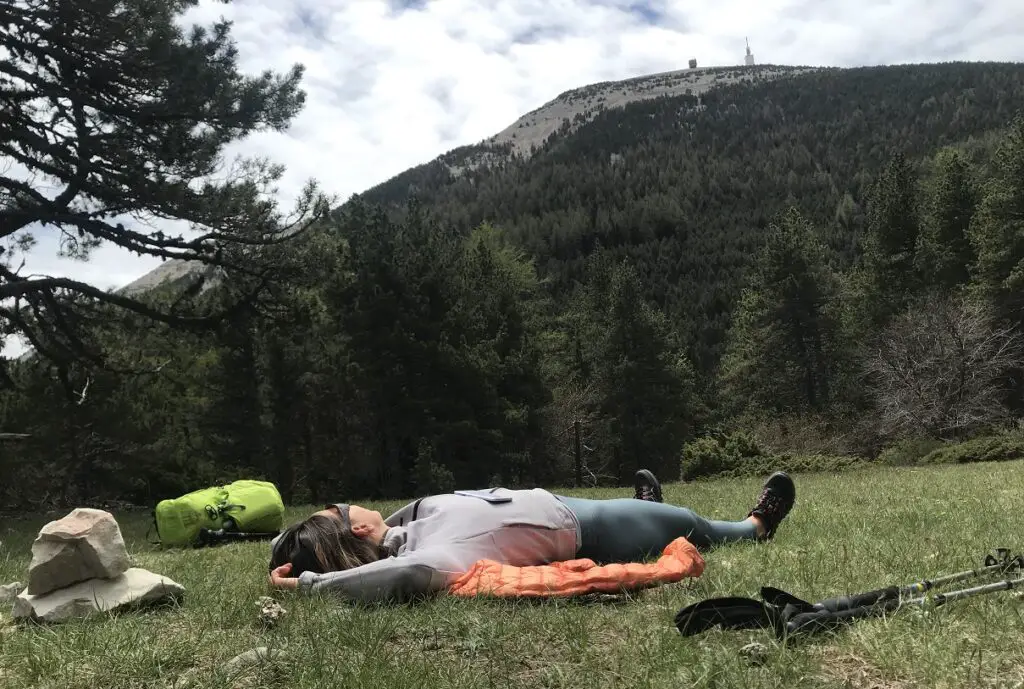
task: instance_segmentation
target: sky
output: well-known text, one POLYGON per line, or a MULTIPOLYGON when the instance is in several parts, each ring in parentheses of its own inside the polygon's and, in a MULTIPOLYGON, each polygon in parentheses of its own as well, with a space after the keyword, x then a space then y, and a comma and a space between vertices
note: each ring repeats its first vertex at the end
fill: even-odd
MULTIPOLYGON (((592 83, 684 68, 692 56, 703 66, 742 65, 747 37, 757 62, 787 65, 848 66, 969 60, 1024 61, 1024 3, 1020 0, 722 0, 702 2, 687 0, 315 0, 202 0, 182 21, 208 24, 223 16, 233 21, 241 70, 254 74, 269 69, 284 71, 297 61, 305 65, 306 106, 285 133, 257 134, 232 146, 225 154, 266 155, 288 168, 279 190, 287 206, 308 178, 316 178, 326 191, 344 199, 456 147, 486 139, 564 91, 592 83)), ((115 248, 100 248, 86 263, 57 258, 55 238, 37 234, 38 244, 29 255, 26 272, 70 276, 106 289, 124 286, 159 264, 156 260, 134 257, 115 248)))

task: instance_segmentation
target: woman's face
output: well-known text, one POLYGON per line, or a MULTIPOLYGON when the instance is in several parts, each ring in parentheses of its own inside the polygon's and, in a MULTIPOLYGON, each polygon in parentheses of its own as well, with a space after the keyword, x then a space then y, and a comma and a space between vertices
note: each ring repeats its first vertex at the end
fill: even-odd
MULTIPOLYGON (((360 507, 356 505, 349 505, 347 510, 348 526, 354 535, 377 544, 381 543, 388 528, 385 524, 383 518, 379 512, 360 507)), ((344 521, 344 517, 337 506, 330 506, 316 513, 318 515, 324 515, 344 521)))

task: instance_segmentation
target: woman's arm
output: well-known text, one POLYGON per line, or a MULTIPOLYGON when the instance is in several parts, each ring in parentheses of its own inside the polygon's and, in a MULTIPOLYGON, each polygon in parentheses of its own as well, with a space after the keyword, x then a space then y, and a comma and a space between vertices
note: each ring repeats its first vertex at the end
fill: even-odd
POLYGON ((279 588, 296 589, 305 593, 327 593, 360 602, 404 602, 445 589, 448 583, 445 574, 422 561, 422 553, 417 553, 412 556, 388 558, 347 570, 322 574, 305 572, 298 578, 287 578, 291 565, 285 565, 271 573, 271 584, 279 588))

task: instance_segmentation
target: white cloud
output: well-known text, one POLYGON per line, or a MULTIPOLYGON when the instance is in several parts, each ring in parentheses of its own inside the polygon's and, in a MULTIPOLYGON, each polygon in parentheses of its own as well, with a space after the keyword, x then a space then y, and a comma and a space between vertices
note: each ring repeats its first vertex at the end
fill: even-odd
MULTIPOLYGON (((284 70, 297 61, 306 65, 307 105, 288 132, 255 136, 233 148, 230 153, 265 154, 289 168, 280 190, 291 199, 308 177, 316 177, 328 191, 345 198, 457 146, 485 139, 565 90, 595 82, 681 68, 691 56, 703 66, 741 64, 747 35, 759 63, 845 66, 955 60, 1024 60, 1024 4, 1017 0, 723 0, 698 4, 685 0, 642 2, 623 0, 436 0, 432 2, 387 2, 380 0, 237 0, 227 5, 215 0, 204 0, 186 18, 208 24, 222 15, 233 20, 242 69, 253 73, 266 69, 284 70)), ((88 264, 56 259, 54 242, 42 236, 28 271, 73 276, 108 288, 128 283, 159 264, 112 249, 99 250, 88 264)))

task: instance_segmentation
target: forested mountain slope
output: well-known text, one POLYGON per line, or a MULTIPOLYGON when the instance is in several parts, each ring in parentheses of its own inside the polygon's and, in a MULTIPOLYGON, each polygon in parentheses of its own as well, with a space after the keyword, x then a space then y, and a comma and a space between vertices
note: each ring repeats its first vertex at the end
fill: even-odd
MULTIPOLYGON (((874 457, 902 438, 944 442, 990 431, 1024 414, 1024 276, 1024 65, 987 63, 802 70, 773 67, 713 69, 721 86, 687 94, 678 81, 636 80, 670 94, 604 108, 586 87, 540 108, 547 115, 571 106, 576 114, 535 149, 516 149, 510 136, 458 149, 356 196, 303 236, 266 249, 259 258, 274 268, 257 302, 244 301, 211 330, 184 331, 137 318, 89 311, 88 327, 114 358, 112 367, 79 360, 56 368, 40 356, 16 365, 17 390, 0 391, 0 430, 30 436, 0 449, 0 507, 122 499, 146 503, 240 476, 268 477, 290 501, 410 496, 472 485, 562 485, 578 479, 622 486, 641 465, 668 479, 716 474, 752 460, 757 445, 735 432, 762 428, 774 452, 794 448, 793 429, 807 438, 801 451, 874 457)), ((176 309, 190 273, 171 265, 134 285, 150 299, 176 309)), ((243 274, 211 281, 188 297, 208 304, 234 303, 253 286, 243 274)))
POLYGON ((465 147, 403 174, 362 194, 365 201, 400 205, 413 195, 441 221, 466 230, 485 220, 500 226, 535 259, 542 274, 552 280, 557 294, 566 292, 581 275, 582 260, 599 246, 635 260, 647 295, 661 303, 695 343, 692 353, 703 369, 713 366, 744 267, 755 255, 768 220, 794 202, 826 233, 826 240, 846 262, 856 256, 866 191, 880 167, 897 151, 918 160, 949 144, 965 144, 1003 127, 1024 103, 1024 64, 958 63, 819 70, 786 78, 725 85, 699 96, 665 97, 602 111, 590 122, 565 135, 555 135, 532 157, 493 156, 501 162, 451 173, 463 160, 477 158, 486 147, 465 147))

